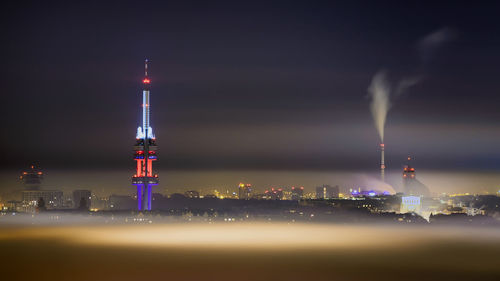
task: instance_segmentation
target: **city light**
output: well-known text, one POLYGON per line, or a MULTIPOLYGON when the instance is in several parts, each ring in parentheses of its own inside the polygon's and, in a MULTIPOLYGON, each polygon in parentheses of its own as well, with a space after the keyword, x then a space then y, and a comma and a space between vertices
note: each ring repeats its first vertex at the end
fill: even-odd
POLYGON ((500 40, 495 39, 500 32, 499 4, 494 1, 432 1, 362 1, 342 5, 336 1, 269 3, 236 0, 229 3, 190 3, 186 1, 118 2, 101 1, 97 4, 15 3, 4 7, 2 80, 4 133, 3 167, 0 171, 0 273, 4 280, 138 281, 149 280, 285 281, 362 280, 500 280, 500 239, 499 106, 500 40))

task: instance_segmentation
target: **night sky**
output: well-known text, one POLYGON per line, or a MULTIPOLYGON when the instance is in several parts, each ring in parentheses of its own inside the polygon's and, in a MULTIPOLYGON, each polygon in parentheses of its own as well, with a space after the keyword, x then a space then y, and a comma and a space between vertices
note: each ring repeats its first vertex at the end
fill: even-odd
POLYGON ((500 7, 492 1, 463 3, 436 1, 425 4, 421 1, 348 1, 344 3, 273 1, 190 2, 186 1, 107 1, 74 3, 39 1, 34 3, 11 3, 1 9, 2 37, 1 53, 2 135, 1 139, 3 168, 21 169, 36 159, 43 167, 64 168, 103 168, 133 169, 132 147, 140 120, 141 86, 144 59, 149 57, 152 82, 152 121, 160 150, 158 167, 164 169, 277 169, 337 170, 377 169, 379 160, 378 137, 369 108, 368 88, 373 76, 384 69, 393 85, 410 77, 419 81, 391 99, 392 106, 387 117, 385 138, 388 168, 401 168, 408 154, 414 156, 420 168, 450 170, 500 170, 500 21, 500 7))

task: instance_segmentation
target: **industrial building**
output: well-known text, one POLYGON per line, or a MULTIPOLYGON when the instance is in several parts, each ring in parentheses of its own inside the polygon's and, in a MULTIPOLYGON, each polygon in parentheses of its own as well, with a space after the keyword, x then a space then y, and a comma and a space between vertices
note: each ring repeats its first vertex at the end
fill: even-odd
POLYGON ((422 196, 426 197, 430 196, 430 192, 428 188, 422 183, 416 179, 416 173, 415 168, 411 166, 410 161, 412 160, 411 157, 408 157, 408 161, 403 170, 402 178, 403 182, 403 186, 405 195, 422 196))

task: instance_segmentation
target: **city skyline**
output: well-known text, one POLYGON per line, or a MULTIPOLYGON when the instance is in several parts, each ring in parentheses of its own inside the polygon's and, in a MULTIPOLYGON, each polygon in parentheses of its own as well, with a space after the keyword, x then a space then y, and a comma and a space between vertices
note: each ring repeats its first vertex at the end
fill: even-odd
POLYGON ((261 281, 402 280, 499 280, 500 232, 500 87, 497 76, 500 71, 500 4, 493 1, 396 1, 390 0, 312 1, 216 1, 175 0, 161 1, 47 1, 4 3, 0 16, 2 34, 0 80, 3 160, 0 164, 0 275, 7 280, 174 280, 261 281))

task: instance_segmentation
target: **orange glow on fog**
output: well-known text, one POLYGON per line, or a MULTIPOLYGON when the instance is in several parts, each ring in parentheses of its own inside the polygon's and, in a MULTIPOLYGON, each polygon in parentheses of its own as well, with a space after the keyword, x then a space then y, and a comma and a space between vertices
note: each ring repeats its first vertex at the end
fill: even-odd
POLYGON ((360 248, 411 247, 421 245, 427 241, 447 241, 451 238, 458 239, 479 239, 485 241, 490 240, 495 243, 500 243, 500 230, 471 229, 458 231, 454 228, 436 228, 376 226, 332 225, 312 224, 260 223, 219 223, 217 224, 183 224, 139 225, 63 226, 5 229, 0 235, 0 240, 13 239, 26 239, 51 238, 72 243, 90 245, 113 246, 164 247, 199 248, 241 248, 264 249, 287 249, 302 248, 313 249, 360 248))

